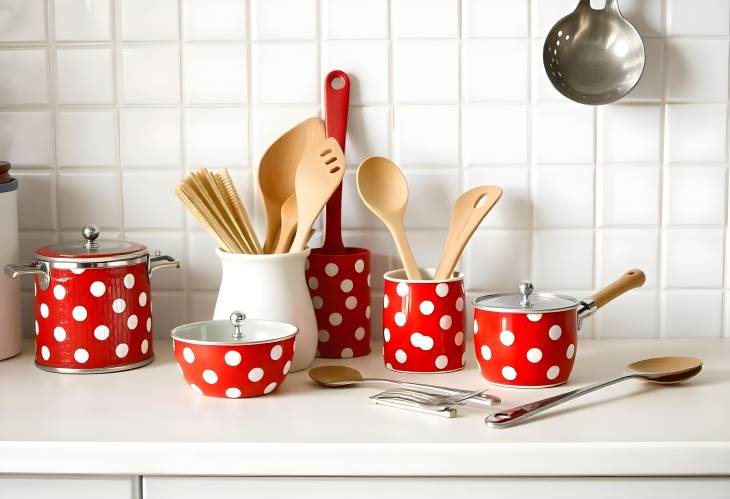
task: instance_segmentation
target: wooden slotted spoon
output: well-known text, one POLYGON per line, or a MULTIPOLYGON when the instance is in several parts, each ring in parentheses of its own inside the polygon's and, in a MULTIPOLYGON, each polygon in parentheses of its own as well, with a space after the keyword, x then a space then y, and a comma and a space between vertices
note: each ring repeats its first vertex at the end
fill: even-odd
POLYGON ((375 156, 364 160, 358 168, 356 180, 359 193, 364 203, 374 214, 380 218, 389 230, 394 240, 407 276, 411 280, 421 280, 421 275, 406 236, 403 221, 408 198, 408 188, 406 180, 400 168, 387 158, 375 156))
POLYGON ((271 253, 275 248, 281 225, 281 209, 283 204, 295 191, 295 177, 300 161, 306 152, 310 150, 326 138, 324 123, 320 118, 310 118, 300 123, 285 133, 270 146, 261 158, 258 174, 259 184, 264 206, 266 222, 266 234, 263 249, 264 253, 271 253))
POLYGON ((346 163, 343 153, 336 139, 331 137, 325 140, 305 154, 296 170, 295 185, 297 216, 297 230, 289 252, 302 251, 306 245, 309 238, 312 225, 330 197, 341 183, 344 175, 346 163))
POLYGON ((443 280, 450 277, 467 243, 483 219, 500 199, 502 194, 502 189, 497 186, 480 186, 463 193, 456 201, 452 210, 450 226, 442 256, 434 276, 434 280, 443 280))
POLYGON ((520 406, 496 412, 490 415, 485 419, 485 423, 492 428, 504 428, 517 424, 534 415, 578 397, 628 379, 640 379, 660 384, 676 384, 687 380, 699 374, 702 369, 702 360, 690 357, 658 357, 635 362, 626 366, 624 375, 607 381, 601 382, 558 395, 520 406))

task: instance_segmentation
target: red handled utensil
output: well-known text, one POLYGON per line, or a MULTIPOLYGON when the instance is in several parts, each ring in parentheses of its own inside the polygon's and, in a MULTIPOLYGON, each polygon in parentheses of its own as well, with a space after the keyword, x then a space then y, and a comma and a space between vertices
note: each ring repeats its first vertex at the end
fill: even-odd
MULTIPOLYGON (((306 274, 319 331, 318 356, 325 358, 347 358, 367 355, 370 351, 370 254, 367 249, 347 247, 343 245, 341 224, 342 188, 340 184, 326 204, 325 235, 323 247, 312 250, 307 263, 306 274)), ((350 83, 347 73, 335 69, 326 75, 325 82, 325 125, 327 137, 335 138, 344 152, 347 129, 350 83)))

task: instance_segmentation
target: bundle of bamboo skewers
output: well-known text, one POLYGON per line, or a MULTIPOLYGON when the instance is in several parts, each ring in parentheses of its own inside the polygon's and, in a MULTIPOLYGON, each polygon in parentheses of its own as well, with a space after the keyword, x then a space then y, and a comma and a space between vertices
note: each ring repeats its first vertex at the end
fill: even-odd
POLYGON ((205 168, 190 172, 175 188, 176 194, 188 210, 215 239, 223 250, 233 253, 262 254, 262 248, 246 210, 227 169, 220 172, 212 172, 205 168))

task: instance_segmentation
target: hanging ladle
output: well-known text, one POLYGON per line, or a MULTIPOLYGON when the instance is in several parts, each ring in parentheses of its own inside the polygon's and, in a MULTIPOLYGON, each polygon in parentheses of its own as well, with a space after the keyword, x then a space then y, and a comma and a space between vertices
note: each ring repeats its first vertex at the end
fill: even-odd
POLYGON ((606 0, 604 9, 592 9, 590 0, 580 0, 575 10, 555 24, 546 37, 543 49, 543 63, 550 81, 559 92, 571 100, 587 105, 601 105, 611 103, 624 97, 636 86, 643 72, 645 61, 644 46, 637 30, 621 14, 617 0, 606 0))

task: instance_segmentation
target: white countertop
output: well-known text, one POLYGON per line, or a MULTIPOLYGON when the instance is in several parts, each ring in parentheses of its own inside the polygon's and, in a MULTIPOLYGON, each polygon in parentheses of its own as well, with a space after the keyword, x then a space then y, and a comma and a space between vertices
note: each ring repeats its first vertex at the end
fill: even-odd
MULTIPOLYGON (((156 362, 141 369, 114 374, 78 376, 47 373, 34 368, 29 342, 21 356, 0 363, 0 473, 83 473, 102 474, 354 476, 359 475, 448 475, 457 476, 536 475, 730 475, 730 340, 582 340, 573 375, 568 385, 551 389, 519 390, 494 387, 491 391, 503 398, 505 408, 620 374, 625 364, 642 358, 675 354, 697 356, 706 362, 702 374, 683 386, 660 387, 632 379, 534 417, 523 425, 497 431, 482 423, 490 408, 460 408, 460 417, 448 419, 369 404, 368 397, 389 387, 373 384, 337 389, 320 388, 310 381, 305 371, 291 374, 277 393, 254 399, 231 400, 207 398, 194 394, 182 380, 172 357, 170 342, 156 341, 156 362)), ((393 377, 468 388, 485 386, 471 358, 465 371, 438 375, 406 375, 385 372, 377 344, 369 357, 344 361, 318 360, 314 364, 345 363, 359 369, 366 375, 393 377)))

